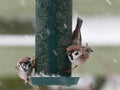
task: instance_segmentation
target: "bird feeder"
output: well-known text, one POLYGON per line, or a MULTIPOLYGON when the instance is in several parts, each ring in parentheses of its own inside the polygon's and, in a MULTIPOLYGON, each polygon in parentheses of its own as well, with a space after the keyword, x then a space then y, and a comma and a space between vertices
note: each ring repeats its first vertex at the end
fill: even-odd
POLYGON ((41 72, 43 76, 33 76, 29 77, 31 86, 32 85, 39 85, 37 86, 46 85, 66 85, 68 86, 77 84, 79 77, 72 77, 71 66, 71 64, 66 55, 66 47, 70 45, 72 40, 72 0, 36 0, 36 6, 35 4, 36 10, 36 19, 35 24, 36 22, 35 31, 35 39, 36 37, 35 44, 35 72, 37 75, 41 75, 41 72))

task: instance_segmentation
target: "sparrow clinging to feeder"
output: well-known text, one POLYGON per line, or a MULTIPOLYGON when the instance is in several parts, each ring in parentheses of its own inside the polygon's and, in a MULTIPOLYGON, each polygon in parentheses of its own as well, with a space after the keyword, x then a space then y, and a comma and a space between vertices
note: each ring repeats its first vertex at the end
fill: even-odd
POLYGON ((29 81, 28 77, 30 76, 32 72, 34 67, 35 67, 34 60, 30 61, 30 58, 28 57, 22 57, 24 58, 20 58, 18 61, 16 66, 15 66, 17 73, 21 79, 25 80, 25 83, 28 83, 29 81))
POLYGON ((84 63, 89 57, 90 52, 94 52, 93 51, 90 47, 89 48, 87 43, 86 42, 86 46, 82 46, 82 42, 81 31, 80 31, 83 21, 79 18, 77 18, 77 22, 75 30, 73 31, 72 40, 72 46, 71 44, 68 48, 67 46, 67 55, 71 63, 75 64, 76 65, 73 69, 75 68, 82 63, 84 63))

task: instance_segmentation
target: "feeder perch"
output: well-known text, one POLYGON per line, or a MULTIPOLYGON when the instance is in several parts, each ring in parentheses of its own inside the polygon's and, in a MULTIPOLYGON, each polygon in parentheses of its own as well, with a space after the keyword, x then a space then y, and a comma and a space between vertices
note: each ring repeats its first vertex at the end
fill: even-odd
POLYGON ((66 55, 66 47, 70 45, 71 44, 72 36, 72 0, 36 0, 36 21, 35 38, 36 38, 35 43, 35 73, 39 75, 41 73, 45 75, 40 77, 33 76, 29 77, 31 86, 32 85, 39 85, 37 86, 46 85, 66 85, 68 86, 77 84, 79 77, 71 77, 71 64, 69 61, 67 56, 66 55), (44 77, 46 76, 47 74, 47 77, 44 77))

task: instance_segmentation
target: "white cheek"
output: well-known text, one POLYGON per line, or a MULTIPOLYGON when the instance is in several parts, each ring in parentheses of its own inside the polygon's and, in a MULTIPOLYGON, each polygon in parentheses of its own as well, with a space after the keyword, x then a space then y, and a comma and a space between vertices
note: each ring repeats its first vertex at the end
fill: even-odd
POLYGON ((80 56, 83 54, 80 52, 78 52, 78 55, 75 55, 76 52, 72 54, 73 56, 73 60, 69 60, 71 61, 71 63, 78 65, 81 63, 80 56))
POLYGON ((69 60, 71 61, 71 57, 68 55, 67 55, 69 60))
POLYGON ((24 72, 24 71, 21 65, 19 63, 17 66, 20 72, 24 72))
POLYGON ((76 60, 71 60, 71 64, 72 63, 76 65, 78 65, 82 62, 78 59, 74 59, 76 60))
POLYGON ((24 72, 23 68, 22 67, 18 69, 20 69, 20 71, 24 72))
POLYGON ((75 55, 75 53, 73 53, 73 59, 79 59, 82 54, 81 52, 78 52, 78 55, 75 55))
POLYGON ((32 67, 28 67, 28 64, 26 67, 26 70, 30 69, 32 67))
POLYGON ((69 55, 68 58, 69 59, 71 63, 78 65, 80 64, 80 61, 78 55, 76 58, 75 56, 73 60, 72 61, 70 56, 69 55))
POLYGON ((73 55, 73 59, 78 59, 79 57, 79 55, 73 55))

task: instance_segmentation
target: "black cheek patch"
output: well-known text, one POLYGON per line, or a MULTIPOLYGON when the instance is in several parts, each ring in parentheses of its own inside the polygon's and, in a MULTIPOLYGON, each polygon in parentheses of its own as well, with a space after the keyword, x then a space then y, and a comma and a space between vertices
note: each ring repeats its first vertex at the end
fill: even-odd
POLYGON ((78 55, 80 53, 76 52, 75 55, 78 55))
POLYGON ((69 55, 71 59, 72 61, 73 59, 73 55, 71 54, 75 51, 71 51, 70 50, 69 55))
POLYGON ((33 66, 29 63, 28 66, 29 67, 33 66))

